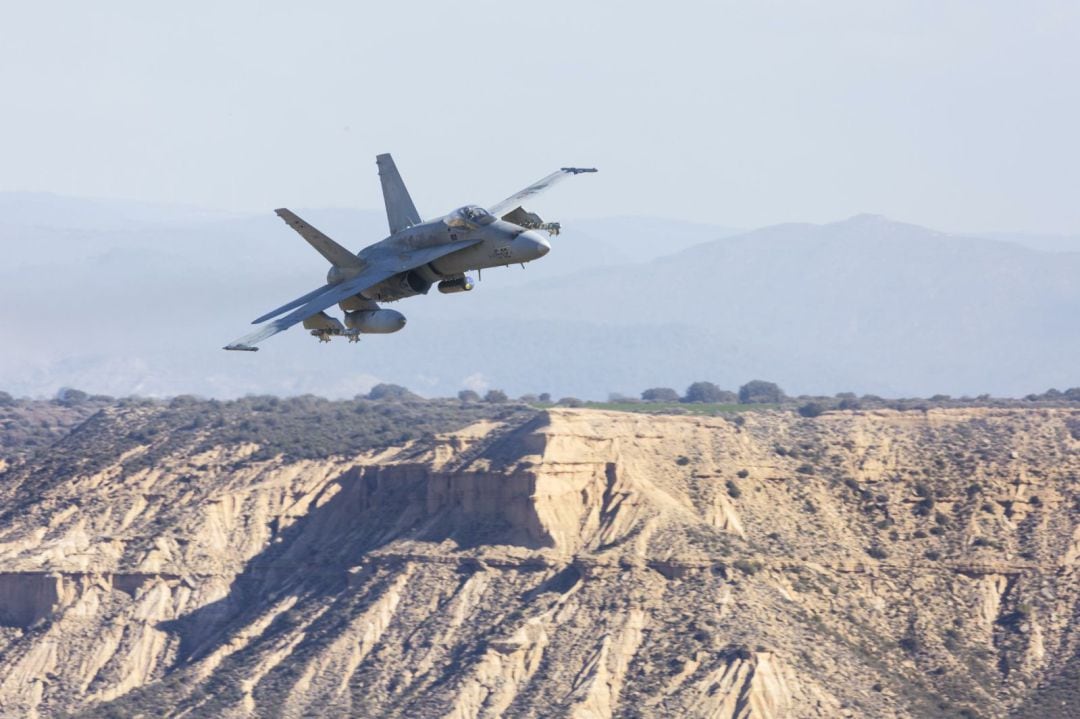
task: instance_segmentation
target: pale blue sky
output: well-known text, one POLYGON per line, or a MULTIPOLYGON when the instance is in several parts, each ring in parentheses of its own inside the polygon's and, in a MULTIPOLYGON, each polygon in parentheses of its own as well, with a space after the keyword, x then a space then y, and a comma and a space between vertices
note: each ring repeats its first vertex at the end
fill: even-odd
POLYGON ((561 187, 550 203, 563 215, 645 214, 748 227, 789 220, 826 221, 868 211, 944 229, 1080 233, 1080 81, 1080 2, 572 2, 549 0, 542 3, 448 2, 99 2, 4 2, 0 14, 0 190, 30 190, 261 211, 280 206, 380 206, 373 155, 392 151, 423 214, 434 214, 466 201, 492 202, 562 164, 597 165, 603 174, 561 187))

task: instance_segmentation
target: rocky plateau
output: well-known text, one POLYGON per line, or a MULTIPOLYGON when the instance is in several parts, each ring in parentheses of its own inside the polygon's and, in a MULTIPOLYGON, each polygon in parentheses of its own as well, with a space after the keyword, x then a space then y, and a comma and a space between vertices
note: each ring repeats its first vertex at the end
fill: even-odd
POLYGON ((576 409, 519 410, 465 419, 449 429, 304 455, 200 420, 197 402, 189 424, 163 426, 161 405, 107 406, 52 437, 49 444, 0 462, 0 717, 174 717, 708 717, 719 719, 802 717, 1080 717, 1080 411, 1058 408, 835 411, 811 419, 778 410, 715 417, 669 416, 576 409))

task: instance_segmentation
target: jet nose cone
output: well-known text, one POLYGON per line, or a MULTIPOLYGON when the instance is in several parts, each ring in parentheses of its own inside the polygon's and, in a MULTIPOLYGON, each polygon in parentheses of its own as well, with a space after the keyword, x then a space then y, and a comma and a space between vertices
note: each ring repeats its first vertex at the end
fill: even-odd
POLYGON ((518 239, 528 247, 529 254, 535 259, 542 257, 550 251, 551 247, 547 239, 538 232, 529 230, 523 233, 518 239))

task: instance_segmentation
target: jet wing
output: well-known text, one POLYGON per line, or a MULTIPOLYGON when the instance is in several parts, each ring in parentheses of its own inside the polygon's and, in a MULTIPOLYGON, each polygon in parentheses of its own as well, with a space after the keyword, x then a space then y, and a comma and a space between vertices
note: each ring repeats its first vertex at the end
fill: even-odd
POLYGON ((566 167, 535 182, 517 193, 494 205, 487 208, 492 214, 498 217, 519 205, 525 200, 541 193, 566 178, 583 173, 593 173, 597 172, 596 168, 582 168, 566 167))
MULTIPOLYGON (((483 240, 477 239, 468 239, 427 248, 395 252, 391 248, 367 258, 368 266, 352 279, 333 286, 322 292, 311 293, 283 307, 290 308, 298 302, 314 297, 290 313, 265 325, 258 330, 227 345, 224 350, 254 351, 258 349, 254 345, 308 318, 401 272, 416 268, 449 254, 473 246, 483 240)), ((280 309, 263 317, 270 317, 285 309, 280 309)))
POLYGON ((252 321, 252 324, 259 324, 265 321, 302 305, 314 299, 323 293, 328 291, 334 287, 334 285, 327 284, 292 301, 276 309, 266 313, 258 318, 252 321))

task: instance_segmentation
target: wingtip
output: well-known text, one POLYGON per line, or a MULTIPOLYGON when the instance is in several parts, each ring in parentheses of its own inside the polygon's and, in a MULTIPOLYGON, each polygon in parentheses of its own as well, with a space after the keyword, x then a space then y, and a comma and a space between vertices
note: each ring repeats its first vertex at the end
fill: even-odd
POLYGON ((244 351, 253 352, 258 351, 259 348, 249 345, 238 343, 233 343, 223 347, 224 350, 235 351, 244 351))
POLYGON ((560 171, 567 172, 572 174, 589 173, 593 173, 598 172, 597 168, 562 167, 560 171))

